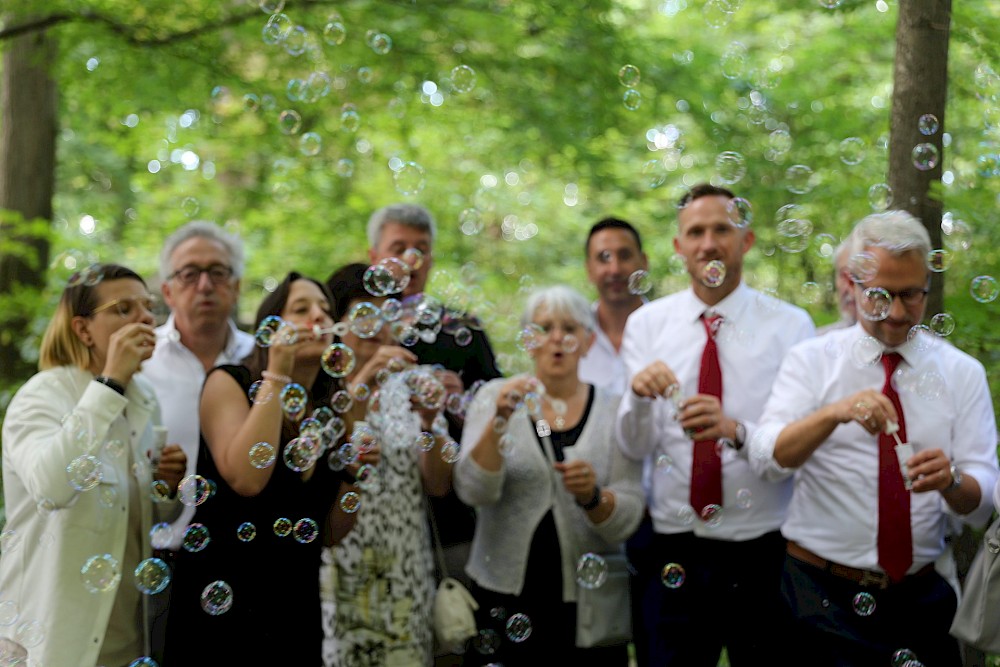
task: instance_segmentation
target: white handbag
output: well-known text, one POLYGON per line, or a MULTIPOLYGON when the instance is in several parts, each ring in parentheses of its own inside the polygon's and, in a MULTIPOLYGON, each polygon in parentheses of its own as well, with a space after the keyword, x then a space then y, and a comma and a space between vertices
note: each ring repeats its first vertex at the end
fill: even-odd
POLYGON ((435 552, 442 578, 438 586, 433 605, 433 625, 435 637, 439 647, 448 653, 463 654, 468 640, 476 636, 478 631, 474 613, 480 607, 469 591, 456 579, 449 577, 437 528, 433 513, 428 505, 428 514, 434 542, 435 552))

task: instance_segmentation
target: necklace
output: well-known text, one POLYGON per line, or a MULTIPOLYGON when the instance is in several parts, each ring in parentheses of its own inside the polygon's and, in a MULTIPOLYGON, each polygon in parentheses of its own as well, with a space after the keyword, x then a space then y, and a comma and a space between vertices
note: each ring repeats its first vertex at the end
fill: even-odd
POLYGON ((546 398, 549 402, 556 416, 553 422, 554 426, 561 431, 565 425, 565 417, 568 407, 566 401, 559 399, 546 396, 546 398))

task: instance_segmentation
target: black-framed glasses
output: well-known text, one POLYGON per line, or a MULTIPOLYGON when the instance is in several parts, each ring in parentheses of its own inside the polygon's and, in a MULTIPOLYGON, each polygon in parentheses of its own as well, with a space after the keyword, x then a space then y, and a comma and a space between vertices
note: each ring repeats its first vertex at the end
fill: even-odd
POLYGON ((144 308, 148 313, 153 313, 156 303, 152 297, 146 296, 142 297, 124 297, 110 301, 97 307, 90 312, 89 317, 92 317, 105 310, 110 310, 125 320, 132 317, 138 312, 139 308, 144 308))
POLYGON ((912 288, 896 291, 891 291, 881 287, 876 287, 865 290, 866 295, 872 290, 876 290, 881 293, 884 293, 884 297, 887 297, 893 300, 899 298, 905 306, 916 306, 923 302, 930 290, 927 288, 912 288))
POLYGON ((233 271, 231 267, 219 264, 214 264, 208 267, 200 267, 193 265, 188 265, 177 270, 168 276, 166 280, 171 280, 175 279, 183 285, 190 285, 197 284, 200 280, 202 274, 207 274, 211 282, 215 285, 222 285, 228 282, 233 276, 233 271))

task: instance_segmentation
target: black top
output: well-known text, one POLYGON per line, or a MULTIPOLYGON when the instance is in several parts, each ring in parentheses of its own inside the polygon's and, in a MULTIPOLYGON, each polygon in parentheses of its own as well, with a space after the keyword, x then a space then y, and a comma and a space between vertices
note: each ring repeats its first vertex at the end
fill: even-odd
MULTIPOLYGON (((223 480, 202 435, 196 472, 216 484, 215 494, 197 508, 193 520, 209 530, 210 541, 201 551, 191 552, 183 548, 177 554, 173 578, 164 662, 166 666, 190 665, 195 658, 199 664, 255 664, 320 665, 322 637, 318 573, 327 516, 347 475, 333 472, 322 455, 308 481, 286 465, 278 448, 271 478, 259 495, 252 497, 239 496, 223 480), (202 590, 219 579, 232 588, 232 606, 227 612, 214 616, 204 611, 201 602, 202 590), (243 523, 252 523, 257 535, 247 542, 238 539, 238 530, 243 523), (275 533, 275 522, 285 518, 294 529, 282 538, 275 533), (314 521, 316 531, 304 530, 314 521)), ((229 373, 247 393, 253 380, 244 366, 221 366, 212 370, 229 373)))

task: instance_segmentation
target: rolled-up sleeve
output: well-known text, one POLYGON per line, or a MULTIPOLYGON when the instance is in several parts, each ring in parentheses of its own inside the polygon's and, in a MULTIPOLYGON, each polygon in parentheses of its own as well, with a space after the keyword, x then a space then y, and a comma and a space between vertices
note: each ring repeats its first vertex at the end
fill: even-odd
POLYGON ((779 435, 788 424, 803 418, 820 407, 814 388, 809 385, 808 365, 802 351, 794 348, 785 355, 773 384, 762 415, 749 438, 748 458, 751 469, 757 476, 767 481, 780 481, 792 475, 796 469, 782 467, 774 460, 774 448, 779 435))
POLYGON ((500 500, 505 476, 504 465, 497 471, 488 471, 471 458, 471 452, 482 436, 486 428, 491 428, 495 412, 496 398, 504 379, 499 379, 490 382, 477 393, 468 411, 462 437, 460 456, 453 472, 453 481, 456 493, 465 504, 475 506, 495 504, 500 500))
POLYGON ((981 490, 980 504, 976 509, 965 515, 956 515, 945 502, 946 512, 973 526, 982 527, 989 519, 995 506, 992 491, 996 487, 998 479, 997 432, 991 396, 985 370, 980 364, 975 363, 973 371, 954 386, 957 393, 953 407, 956 411, 956 417, 953 421, 951 457, 952 461, 963 474, 975 478, 981 490))

